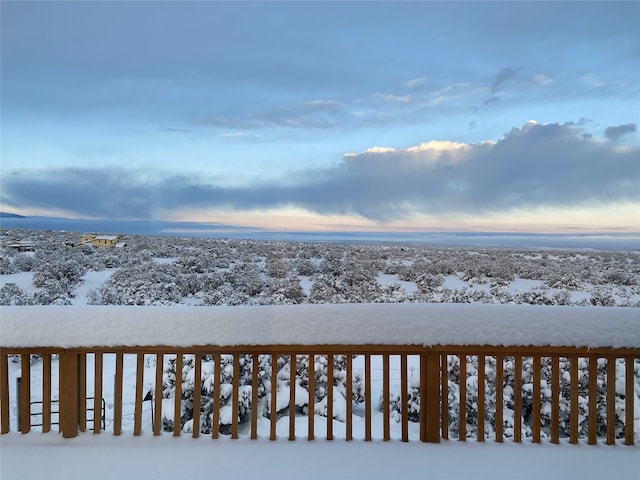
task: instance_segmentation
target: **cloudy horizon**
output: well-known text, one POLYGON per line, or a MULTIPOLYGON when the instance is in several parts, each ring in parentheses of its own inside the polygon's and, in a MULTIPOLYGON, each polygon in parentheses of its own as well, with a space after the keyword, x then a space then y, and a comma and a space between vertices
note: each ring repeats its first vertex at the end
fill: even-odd
POLYGON ((262 228, 310 231, 347 230, 370 231, 461 230, 555 232, 588 231, 640 232, 640 34, 637 30, 640 8, 637 2, 574 3, 496 2, 325 3, 321 2, 10 2, 2 2, 2 150, 0 210, 26 215, 161 221, 213 222, 262 228))

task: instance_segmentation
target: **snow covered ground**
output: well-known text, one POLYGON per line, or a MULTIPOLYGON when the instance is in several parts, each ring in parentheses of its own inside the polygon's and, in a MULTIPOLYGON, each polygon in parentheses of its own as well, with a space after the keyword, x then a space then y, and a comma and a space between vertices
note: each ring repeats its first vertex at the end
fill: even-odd
POLYGON ((640 251, 553 250, 441 247, 394 244, 323 244, 133 236, 126 237, 127 249, 104 249, 75 246, 79 235, 67 232, 35 232, 2 230, 0 240, 0 305, 84 305, 88 303, 108 305, 248 305, 318 303, 478 303, 640 307, 640 251), (36 252, 19 253, 5 247, 8 240, 27 241, 36 245, 36 252))
POLYGON ((572 445, 563 442, 559 445, 541 444, 485 443, 449 441, 433 444, 354 440, 350 442, 317 440, 311 442, 301 439, 291 442, 282 437, 273 443, 266 439, 252 440, 241 438, 236 440, 163 436, 157 437, 143 437, 83 434, 74 439, 64 439, 56 433, 23 435, 12 433, 0 437, 0 475, 3 480, 74 480, 94 480, 207 479, 228 478, 238 480, 275 479, 315 479, 330 480, 353 479, 464 479, 469 478, 523 480, 596 479, 637 480, 640 469, 640 446, 572 445))

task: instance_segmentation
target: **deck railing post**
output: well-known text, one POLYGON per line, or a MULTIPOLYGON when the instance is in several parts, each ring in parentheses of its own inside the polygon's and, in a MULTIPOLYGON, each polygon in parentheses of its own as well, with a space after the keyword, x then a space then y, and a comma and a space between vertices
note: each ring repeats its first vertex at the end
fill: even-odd
POLYGON ((426 423, 426 442, 431 443, 440 443, 440 381, 441 377, 440 372, 440 355, 438 352, 430 351, 426 355, 426 413, 425 417, 426 423))
POLYGON ((71 350, 64 350, 59 357, 59 379, 60 383, 59 392, 59 413, 60 429, 64 438, 72 438, 78 435, 79 419, 79 355, 77 351, 71 350))

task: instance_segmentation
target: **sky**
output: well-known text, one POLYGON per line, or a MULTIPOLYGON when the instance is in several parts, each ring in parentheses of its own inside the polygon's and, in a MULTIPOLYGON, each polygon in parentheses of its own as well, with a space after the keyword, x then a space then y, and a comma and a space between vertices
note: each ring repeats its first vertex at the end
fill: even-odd
POLYGON ((38 2, 5 0, 1 1, 1 124, 0 211, 22 214, 76 218, 212 222, 277 230, 308 231, 437 231, 456 230, 549 232, 640 232, 640 2, 220 2, 198 1, 38 2))

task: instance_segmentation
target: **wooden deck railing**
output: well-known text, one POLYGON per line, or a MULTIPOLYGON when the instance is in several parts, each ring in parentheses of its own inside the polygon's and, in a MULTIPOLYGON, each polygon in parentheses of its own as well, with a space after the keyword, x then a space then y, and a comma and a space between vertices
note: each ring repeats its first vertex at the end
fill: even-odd
MULTIPOLYGON (((382 416, 373 416, 380 398, 373 398, 372 357, 381 364, 380 387, 383 399, 390 398, 391 357, 399 366, 400 401, 400 440, 407 442, 410 436, 409 404, 410 388, 418 391, 419 415, 419 441, 436 442, 454 435, 463 442, 467 439, 469 405, 473 406, 477 442, 486 440, 485 420, 491 417, 495 426, 494 440, 501 443, 506 437, 521 443, 525 426, 535 444, 547 435, 551 443, 558 443, 566 430, 570 443, 578 443, 580 429, 586 427, 588 444, 594 444, 602 437, 608 445, 623 437, 626 445, 634 445, 634 407, 636 378, 640 373, 640 349, 551 347, 442 346, 425 347, 396 345, 276 345, 272 346, 127 347, 119 348, 0 348, 0 432, 4 434, 10 431, 11 411, 21 410, 19 430, 27 434, 31 428, 31 399, 36 396, 42 400, 42 432, 51 431, 51 402, 57 391, 59 403, 59 431, 67 438, 88 430, 101 433, 101 421, 87 422, 87 407, 97 413, 102 409, 104 357, 114 354, 113 421, 110 426, 115 436, 123 432, 124 357, 135 356, 135 377, 133 397, 133 435, 143 434, 143 405, 145 393, 145 359, 155 359, 154 388, 152 433, 160 436, 162 429, 164 359, 175 356, 176 372, 181 372, 186 354, 194 356, 194 379, 201 379, 204 358, 213 359, 212 438, 219 437, 220 403, 221 355, 231 355, 233 360, 230 437, 239 437, 240 362, 251 358, 251 379, 250 420, 247 429, 250 439, 258 438, 258 419, 264 418, 258 408, 258 367, 261 356, 270 357, 270 365, 276 366, 278 357, 287 355, 292 376, 296 371, 296 362, 306 358, 311 366, 322 357, 330 380, 334 369, 334 355, 346 355, 345 398, 352 399, 353 357, 363 362, 364 404, 364 441, 372 440, 373 420, 381 417, 383 441, 391 439, 390 401, 381 401, 382 416), (20 404, 10 403, 9 365, 18 359, 20 364, 20 404), (41 384, 34 389, 31 361, 33 355, 41 356, 41 384), (523 405, 523 373, 531 376, 531 405, 523 405), (455 418, 450 415, 450 389, 457 389, 460 400, 455 418), (419 376, 419 385, 409 385, 408 358, 418 365, 411 370, 419 376), (469 367, 477 372, 478 394, 469 389, 469 367), (53 385, 52 358, 57 358, 59 385, 53 385), (486 363, 495 364, 495 375, 487 379, 486 363), (568 397, 569 411, 561 411, 560 398, 568 397), (616 398, 623 403, 623 415, 616 415, 616 398), (513 404, 506 402, 505 389, 513 390, 513 404), (513 428, 504 428, 506 417, 513 415, 513 428), (586 385, 587 395, 580 394, 579 385, 586 385), (532 365, 531 372, 522 372, 524 364, 532 365), (505 374, 505 366, 513 367, 513 375, 505 374), (453 419, 458 427, 451 431, 449 422, 453 419), (607 425, 598 427, 599 415, 607 425), (543 366, 550 377, 542 379, 543 366), (550 424, 543 428, 543 414, 550 424), (568 429, 561 428, 568 415, 568 429), (458 365, 453 376, 452 363, 458 365), (489 393, 485 386, 494 385, 489 393)), ((316 424, 325 420, 315 414, 315 374, 308 377, 308 420, 305 432, 296 431, 296 388, 290 388, 288 439, 316 439, 316 424)), ((269 372, 270 384, 268 420, 270 424, 269 439, 277 439, 277 376, 269 372)), ((182 382, 176 381, 173 399, 173 435, 182 435, 182 382)), ((334 439, 333 407, 336 389, 329 380, 326 398, 326 440, 334 439)), ((192 437, 200 436, 201 389, 194 388, 192 437)), ((352 402, 347 400, 344 427, 346 441, 354 438, 352 402)))

